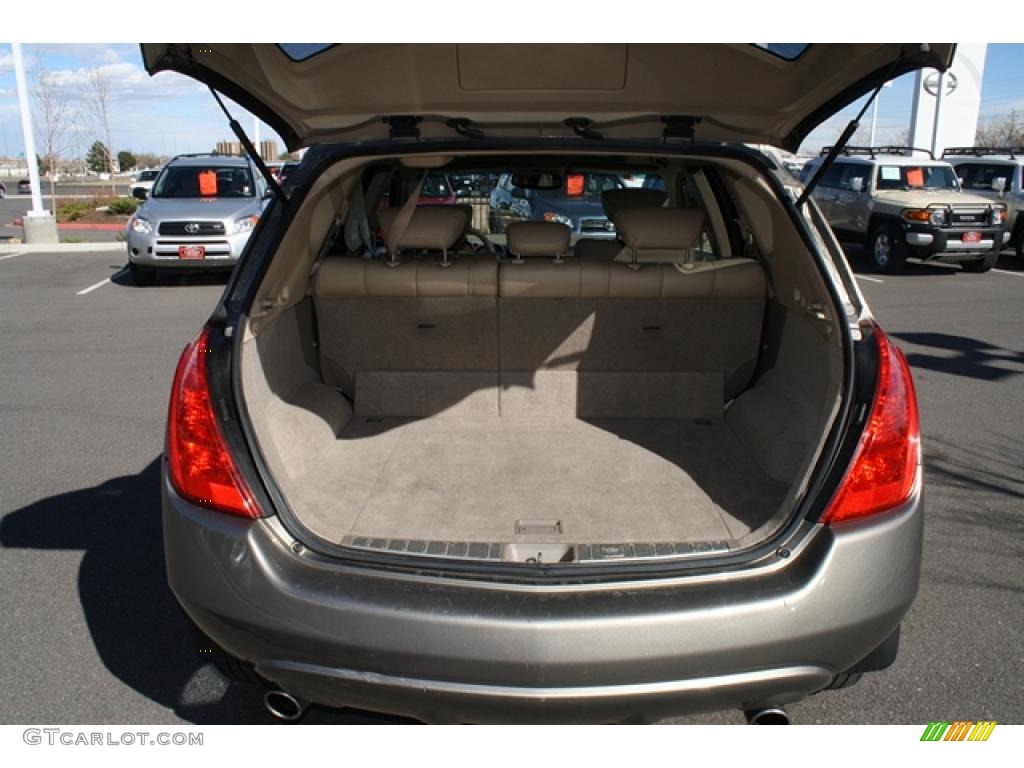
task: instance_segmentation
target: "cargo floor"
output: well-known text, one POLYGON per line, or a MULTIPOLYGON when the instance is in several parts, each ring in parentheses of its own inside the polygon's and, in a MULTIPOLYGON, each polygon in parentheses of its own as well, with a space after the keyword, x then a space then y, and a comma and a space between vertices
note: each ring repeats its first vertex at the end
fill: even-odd
POLYGON ((467 425, 442 419, 410 420, 356 418, 348 424, 335 442, 310 460, 287 494, 295 511, 307 527, 323 538, 340 543, 346 536, 454 541, 503 542, 558 541, 568 543, 631 542, 694 542, 739 538, 768 519, 781 503, 788 486, 764 475, 726 425, 674 420, 573 420, 541 426, 511 424, 501 419, 467 425), (561 536, 548 533, 515 534, 520 520, 561 522, 561 536))

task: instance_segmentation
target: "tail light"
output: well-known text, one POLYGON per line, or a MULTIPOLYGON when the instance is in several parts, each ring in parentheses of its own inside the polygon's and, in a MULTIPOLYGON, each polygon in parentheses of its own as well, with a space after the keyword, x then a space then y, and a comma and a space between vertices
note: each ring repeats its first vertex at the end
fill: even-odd
POLYGON ((166 451, 172 484, 179 495, 196 505, 247 518, 258 518, 262 514, 228 450, 214 411, 208 387, 207 364, 209 329, 205 327, 199 337, 185 348, 178 363, 172 387, 169 410, 166 451))
POLYGON ((878 381, 873 405, 851 465, 823 517, 825 523, 834 523, 869 516, 897 506, 906 501, 914 491, 920 457, 920 432, 917 403, 909 366, 902 352, 890 342, 880 328, 876 327, 874 332, 879 354, 878 381))
POLYGON ((566 178, 566 193, 568 197, 578 197, 584 195, 585 181, 585 176, 582 174, 569 174, 566 178))

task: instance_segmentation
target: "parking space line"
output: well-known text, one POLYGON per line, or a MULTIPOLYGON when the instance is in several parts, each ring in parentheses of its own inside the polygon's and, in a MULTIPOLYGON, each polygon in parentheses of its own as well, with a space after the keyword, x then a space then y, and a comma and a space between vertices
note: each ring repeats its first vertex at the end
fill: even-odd
POLYGON ((14 258, 25 254, 27 252, 16 252, 14 253, 7 254, 0 257, 0 261, 14 258))
POLYGON ((89 293, 111 282, 111 280, 109 277, 76 293, 76 295, 84 295, 89 293))
POLYGON ((993 272, 998 272, 998 273, 1011 275, 1024 277, 1024 272, 1018 272, 999 269, 994 268, 990 270, 993 272))
POLYGON ((871 282, 880 283, 884 284, 884 280, 868 276, 857 274, 859 275, 855 275, 856 278, 866 280, 871 282))

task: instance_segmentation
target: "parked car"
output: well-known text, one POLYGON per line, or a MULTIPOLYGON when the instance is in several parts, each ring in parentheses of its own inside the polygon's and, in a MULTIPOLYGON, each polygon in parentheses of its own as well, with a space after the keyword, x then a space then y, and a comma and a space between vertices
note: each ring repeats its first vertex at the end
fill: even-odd
POLYGON ((22 179, 18 181, 17 188, 19 194, 31 194, 31 183, 29 179, 22 179))
POLYGON ((965 191, 977 195, 1006 206, 1007 212, 1004 228, 1009 234, 1009 246, 1013 248, 1018 259, 1024 260, 1024 147, 987 148, 983 147, 958 147, 945 150, 943 157, 953 165, 965 191))
POLYGON ((515 173, 503 173, 491 193, 491 206, 490 227, 492 234, 505 232, 509 223, 516 221, 544 221, 562 223, 571 230, 573 240, 583 237, 592 238, 615 238, 615 227, 606 215, 601 202, 601 193, 607 190, 627 188, 619 176, 609 173, 572 172, 557 176, 561 185, 553 188, 534 186, 518 186, 515 173))
MULTIPOLYGON (((985 272, 993 267, 1008 235, 1003 232, 1007 206, 963 191, 953 167, 949 163, 919 156, 920 151, 909 147, 848 147, 827 172, 814 192, 814 197, 839 239, 865 245, 878 272, 901 273, 908 257, 959 264, 967 272, 985 272)), ((819 157, 809 161, 803 169, 803 178, 808 181, 818 170, 828 151, 827 147, 819 157)))
POLYGON ((130 271, 136 284, 143 285, 152 282, 157 272, 167 270, 220 270, 233 268, 259 219, 266 200, 266 184, 255 173, 248 159, 210 154, 188 154, 175 157, 161 170, 149 195, 127 222, 126 235, 130 271))
POLYGON ((300 166, 299 162, 289 161, 283 163, 280 167, 276 176, 279 183, 284 183, 287 178, 300 166))
POLYGON ((132 182, 130 188, 130 194, 134 197, 141 200, 145 200, 148 196, 159 173, 159 169, 144 169, 138 173, 136 177, 132 182))
POLYGON ((379 710, 435 722, 634 721, 736 706, 753 722, 786 721, 783 706, 891 665, 899 644, 899 627, 918 590, 924 509, 918 412, 908 362, 871 314, 831 230, 791 176, 742 142, 796 149, 818 123, 888 80, 921 67, 948 69, 955 45, 885 43, 795 45, 416 45, 303 47, 304 63, 291 58, 288 45, 232 45, 193 64, 199 45, 143 44, 145 68, 200 77, 274 127, 292 150, 310 147, 286 200, 274 200, 206 325, 181 356, 172 386, 162 478, 164 548, 169 585, 198 631, 202 649, 231 677, 268 683, 267 708, 278 717, 295 720, 309 703, 379 710), (617 188, 613 222, 629 260, 582 258, 570 247, 580 214, 546 220, 530 197, 529 214, 507 225, 509 260, 492 241, 484 254, 459 248, 469 222, 465 206, 417 206, 416 185, 426 168, 449 174, 496 173, 565 202, 584 174, 612 187, 620 174, 658 173, 666 191, 617 188), (379 221, 385 253, 367 252, 368 221, 379 221), (390 76, 366 78, 385 60, 390 76))

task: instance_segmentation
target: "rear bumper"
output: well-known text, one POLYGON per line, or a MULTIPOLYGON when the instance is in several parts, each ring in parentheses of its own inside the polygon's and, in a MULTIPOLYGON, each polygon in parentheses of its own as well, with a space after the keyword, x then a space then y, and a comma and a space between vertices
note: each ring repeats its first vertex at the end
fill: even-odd
POLYGON ((199 509, 179 499, 164 478, 164 531, 169 582, 179 601, 203 631, 233 655, 251 661, 264 677, 297 696, 331 706, 354 706, 440 722, 586 721, 651 720, 691 712, 794 702, 825 687, 833 676, 854 666, 893 633, 917 592, 920 559, 923 504, 920 497, 872 523, 813 529, 785 560, 773 557, 755 572, 664 581, 569 588, 472 583, 348 567, 291 547, 294 543, 275 517, 253 522, 199 509))

